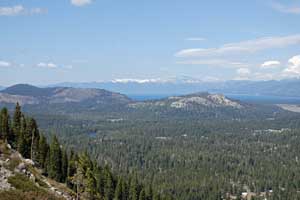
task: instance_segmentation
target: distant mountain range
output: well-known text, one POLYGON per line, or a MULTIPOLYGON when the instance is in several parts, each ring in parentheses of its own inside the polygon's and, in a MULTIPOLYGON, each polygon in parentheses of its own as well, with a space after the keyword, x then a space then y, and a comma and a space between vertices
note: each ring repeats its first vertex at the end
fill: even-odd
POLYGON ((228 94, 258 95, 273 96, 300 97, 300 79, 279 80, 279 81, 274 80, 268 81, 254 81, 236 80, 219 82, 207 82, 185 77, 184 79, 160 80, 143 80, 121 79, 105 82, 97 82, 75 83, 69 82, 56 84, 50 86, 59 87, 90 88, 99 88, 131 95, 170 95, 180 95, 198 92, 204 92, 228 94))
POLYGON ((105 103, 113 104, 117 103, 118 104, 127 103, 131 100, 124 95, 118 93, 110 92, 106 90, 100 89, 84 88, 86 89, 80 88, 56 87, 46 88, 41 88, 30 85, 24 84, 19 84, 7 88, 1 91, 0 92, 0 102, 5 103, 14 103, 18 102, 23 105, 28 104, 44 104, 67 103, 80 103, 88 101, 91 101, 97 104, 107 104, 105 103))
POLYGON ((245 118, 264 118, 273 117, 275 112, 278 114, 284 112, 280 107, 274 106, 267 106, 251 104, 231 99, 221 94, 212 94, 204 92, 190 94, 186 95, 172 96, 163 99, 143 101, 136 101, 131 99, 125 95, 118 93, 112 92, 102 89, 85 88, 55 87, 41 88, 25 84, 18 84, 0 91, 0 105, 6 105, 14 106, 15 103, 18 102, 31 112, 35 112, 47 114, 61 114, 107 116, 110 118, 114 116, 120 118, 126 118, 130 117, 137 118, 143 118, 147 117, 152 118, 162 117, 167 119, 174 118, 183 118, 185 119, 190 117, 195 118, 224 118, 228 119, 245 118))

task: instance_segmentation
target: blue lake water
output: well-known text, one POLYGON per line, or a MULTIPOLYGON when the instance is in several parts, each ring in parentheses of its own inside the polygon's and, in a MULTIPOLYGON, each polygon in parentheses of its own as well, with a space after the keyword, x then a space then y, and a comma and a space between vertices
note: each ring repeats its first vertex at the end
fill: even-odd
MULTIPOLYGON (((273 104, 300 104, 300 97, 291 97, 277 96, 257 95, 251 95, 233 94, 226 94, 224 95, 232 99, 239 100, 245 102, 254 103, 273 104)), ((171 96, 175 96, 173 95, 168 94, 150 95, 144 95, 140 94, 142 95, 127 95, 131 98, 135 100, 141 101, 150 100, 160 99, 165 98, 171 96)))
POLYGON ((96 132, 89 132, 88 135, 89 137, 94 138, 98 135, 97 134, 96 132))

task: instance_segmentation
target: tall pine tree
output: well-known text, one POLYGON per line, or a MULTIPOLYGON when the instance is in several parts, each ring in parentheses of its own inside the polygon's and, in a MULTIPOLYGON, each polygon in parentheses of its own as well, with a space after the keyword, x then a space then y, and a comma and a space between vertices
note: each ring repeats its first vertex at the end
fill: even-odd
POLYGON ((39 146, 38 148, 39 142, 39 138, 40 136, 37 124, 35 120, 36 119, 31 118, 29 119, 28 128, 28 143, 30 146, 30 158, 35 161, 38 161, 38 156, 39 146))
POLYGON ((26 120, 24 116, 23 115, 21 116, 20 131, 17 138, 18 138, 18 150, 21 155, 27 158, 29 157, 29 153, 28 144, 26 142, 26 135, 27 135, 26 133, 27 129, 26 120))
POLYGON ((39 139, 38 152, 38 158, 37 158, 39 166, 42 168, 45 168, 45 164, 48 152, 49 152, 49 146, 47 142, 46 137, 43 135, 41 135, 39 139))
POLYGON ((21 120, 22 116, 21 107, 19 104, 20 103, 17 103, 15 109, 13 117, 13 130, 16 135, 19 136, 21 129, 21 120))
POLYGON ((56 136, 54 134, 50 147, 50 152, 49 169, 49 177, 54 179, 59 182, 61 181, 62 177, 62 154, 61 150, 60 145, 56 136))
POLYGON ((10 121, 9 118, 8 110, 5 108, 4 107, 1 111, 0 116, 1 114, 1 119, 0 123, 1 123, 0 135, 3 140, 7 141, 9 137, 10 133, 9 122, 10 121))
POLYGON ((66 151, 65 148, 62 152, 62 177, 61 181, 63 182, 67 182, 66 181, 68 174, 68 156, 66 151))

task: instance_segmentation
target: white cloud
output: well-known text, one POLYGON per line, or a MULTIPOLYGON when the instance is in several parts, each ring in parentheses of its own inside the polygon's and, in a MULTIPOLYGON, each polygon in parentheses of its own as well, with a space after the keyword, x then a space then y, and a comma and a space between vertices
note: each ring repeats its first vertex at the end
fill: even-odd
POLYGON ((23 6, 21 5, 15 5, 17 6, 7 7, 0 7, 0 15, 5 16, 13 16, 21 14, 25 10, 23 6))
POLYGON ((71 0, 71 4, 73 4, 75 6, 82 6, 92 3, 92 0, 71 0))
POLYGON ((115 79, 111 81, 114 83, 153 83, 160 82, 164 82, 164 80, 160 79, 115 79))
POLYGON ((237 76, 237 77, 233 79, 237 80, 248 80, 250 78, 251 72, 248 68, 240 68, 236 70, 237 76))
POLYGON ((36 66, 40 68, 56 69, 64 69, 69 70, 73 69, 73 66, 71 65, 66 65, 58 64, 51 62, 41 62, 36 65, 36 66))
MULTIPOLYGON (((221 81, 220 78, 212 76, 205 76, 205 78, 204 76, 202 80, 205 82, 216 82, 221 81)), ((198 83, 201 81, 196 82, 198 83)))
POLYGON ((236 70, 237 74, 242 76, 249 75, 251 73, 249 69, 247 68, 240 68, 236 70))
POLYGON ((265 61, 261 66, 261 68, 266 69, 276 68, 277 67, 281 64, 280 61, 272 60, 268 61, 265 61))
POLYGON ((57 68, 58 66, 56 64, 52 63, 48 63, 40 62, 41 63, 37 64, 38 67, 45 68, 57 68))
POLYGON ((225 67, 246 67, 247 65, 247 64, 240 62, 235 62, 222 59, 204 59, 200 60, 191 60, 179 61, 175 62, 178 64, 191 65, 211 65, 225 67))
POLYGON ((11 16, 26 15, 41 14, 47 12, 47 10, 40 8, 26 8, 21 5, 14 5, 16 6, 6 7, 0 7, 0 16, 11 16))
POLYGON ((300 14, 300 6, 290 6, 284 5, 280 3, 277 2, 273 2, 271 5, 273 8, 274 9, 278 11, 283 13, 294 14, 300 14))
POLYGON ((296 55, 298 56, 295 56, 289 59, 288 64, 289 62, 289 66, 285 69, 283 71, 283 76, 288 77, 300 77, 300 55, 296 55))
POLYGON ((188 49, 184 49, 176 53, 175 56, 180 57, 206 57, 204 56, 211 57, 222 56, 230 54, 253 53, 264 50, 268 49, 281 48, 286 47, 291 45, 300 44, 300 34, 296 34, 298 35, 293 35, 277 37, 267 37, 259 38, 251 40, 243 41, 235 43, 228 43, 216 48, 202 48, 188 49))
POLYGON ((29 10, 28 13, 31 14, 42 14, 47 12, 47 10, 42 8, 33 8, 29 10))
POLYGON ((187 41, 205 41, 206 39, 207 38, 199 37, 193 37, 191 38, 186 38, 187 41))
POLYGON ((276 76, 276 74, 268 73, 264 73, 256 72, 258 73, 254 73, 254 76, 255 80, 274 80, 276 76))
POLYGON ((4 61, 0 61, 0 67, 10 67, 12 64, 10 62, 4 61))

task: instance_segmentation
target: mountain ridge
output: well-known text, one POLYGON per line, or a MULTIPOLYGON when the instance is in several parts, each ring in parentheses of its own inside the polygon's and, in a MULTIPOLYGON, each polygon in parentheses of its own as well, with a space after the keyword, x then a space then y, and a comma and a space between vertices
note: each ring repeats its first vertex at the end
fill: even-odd
POLYGON ((300 79, 267 80, 265 81, 236 80, 220 81, 203 81, 192 78, 184 77, 184 78, 165 80, 145 80, 125 79, 125 81, 120 80, 116 81, 92 82, 81 82, 83 83, 69 82, 61 83, 50 85, 55 87, 59 86, 81 88, 102 88, 107 90, 119 92, 125 94, 138 94, 149 95, 153 94, 174 95, 180 95, 198 92, 199 91, 207 91, 211 93, 224 93, 250 95, 261 95, 295 97, 300 97, 300 79))
POLYGON ((101 89, 87 88, 54 87, 52 88, 40 88, 28 85, 16 85, 0 92, 0 103, 7 106, 12 105, 18 102, 23 105, 32 112, 36 111, 39 113, 77 115, 91 115, 91 112, 104 118, 125 118, 129 119, 154 118, 160 118, 167 119, 171 118, 178 119, 190 118, 205 119, 220 118, 224 119, 257 118, 272 118, 275 113, 283 113, 283 109, 275 105, 266 105, 252 104, 229 98, 222 94, 218 93, 199 92, 190 94, 175 96, 154 100, 139 101, 131 99, 125 95, 101 89), (33 96, 24 96, 29 94, 33 96), (25 88, 24 92, 21 88, 25 88))
POLYGON ((0 102, 9 103, 14 103, 18 102, 21 104, 35 104, 46 103, 51 104, 56 103, 79 102, 87 101, 92 99, 98 103, 101 103, 101 101, 108 101, 120 103, 126 103, 132 100, 126 96, 119 93, 111 92, 106 90, 89 88, 89 89, 76 88, 66 87, 57 87, 41 88, 34 86, 26 84, 17 84, 0 91, 0 102))

